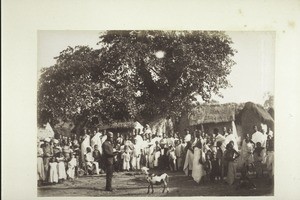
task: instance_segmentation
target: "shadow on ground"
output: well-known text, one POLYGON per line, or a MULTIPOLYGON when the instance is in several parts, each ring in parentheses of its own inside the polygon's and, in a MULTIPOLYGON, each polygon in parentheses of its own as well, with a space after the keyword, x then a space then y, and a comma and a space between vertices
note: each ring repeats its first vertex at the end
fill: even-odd
POLYGON ((42 186, 38 188, 38 196, 81 196, 154 196, 269 196, 273 195, 273 186, 268 184, 267 178, 253 179, 253 181, 257 186, 256 190, 241 189, 236 191, 236 185, 230 186, 220 182, 207 182, 199 185, 190 177, 185 176, 182 172, 168 172, 170 179, 169 185, 170 191, 169 193, 162 193, 162 186, 154 186, 154 194, 147 194, 147 183, 144 175, 137 173, 120 172, 114 174, 113 181, 113 186, 116 190, 112 192, 108 192, 104 190, 105 186, 105 175, 95 176, 91 176, 81 177, 73 181, 66 181, 60 184, 42 186))

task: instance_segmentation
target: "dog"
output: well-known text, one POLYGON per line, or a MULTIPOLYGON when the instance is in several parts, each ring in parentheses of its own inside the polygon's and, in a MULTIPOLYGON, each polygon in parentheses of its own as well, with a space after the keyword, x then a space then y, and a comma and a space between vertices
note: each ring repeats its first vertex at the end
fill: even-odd
POLYGON ((168 194, 169 190, 168 185, 169 180, 169 176, 165 173, 161 174, 162 175, 149 174, 149 168, 145 167, 142 167, 141 169, 144 174, 146 175, 146 179, 149 184, 148 186, 148 190, 147 194, 149 194, 150 190, 150 186, 152 190, 152 193, 154 193, 153 185, 159 185, 163 184, 163 188, 164 186, 162 193, 164 193, 166 189, 168 194))

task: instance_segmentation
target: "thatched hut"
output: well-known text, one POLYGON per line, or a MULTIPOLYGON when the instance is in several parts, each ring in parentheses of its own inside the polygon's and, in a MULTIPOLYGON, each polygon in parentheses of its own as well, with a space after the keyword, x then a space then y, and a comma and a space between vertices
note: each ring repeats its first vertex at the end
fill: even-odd
POLYGON ((134 133, 138 134, 142 132, 144 127, 137 121, 127 121, 125 122, 114 122, 110 124, 108 124, 97 126, 100 130, 104 130, 111 131, 114 133, 126 134, 130 134, 130 135, 134 133))
POLYGON ((232 128, 233 121, 236 127, 237 131, 237 135, 242 139, 248 133, 252 133, 253 127, 256 124, 259 128, 263 124, 267 124, 269 128, 274 126, 274 121, 270 114, 260 105, 250 102, 245 103, 237 104, 236 103, 218 104, 210 104, 202 105, 198 106, 193 109, 185 116, 181 120, 181 129, 186 128, 192 130, 198 129, 199 130, 204 130, 207 134, 212 134, 214 129, 218 128, 221 132, 224 127, 228 128, 232 128))
POLYGON ((253 132, 253 126, 255 125, 261 128, 262 124, 266 125, 273 130, 274 130, 274 120, 272 117, 261 105, 252 103, 253 102, 247 102, 244 107, 236 116, 236 121, 242 128, 241 132, 242 130, 243 135, 248 134, 252 134, 253 132))
POLYGON ((235 121, 236 117, 236 113, 240 111, 243 104, 229 103, 227 104, 208 104, 195 107, 188 115, 188 120, 190 128, 195 129, 203 129, 206 133, 211 134, 212 134, 214 129, 217 128, 221 131, 225 126, 228 130, 228 128, 232 128, 232 121, 235 121))

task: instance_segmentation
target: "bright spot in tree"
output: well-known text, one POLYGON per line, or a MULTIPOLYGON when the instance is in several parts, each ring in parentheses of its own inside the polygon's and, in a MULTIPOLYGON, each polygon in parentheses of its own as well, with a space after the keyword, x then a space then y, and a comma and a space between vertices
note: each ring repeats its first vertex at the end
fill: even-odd
POLYGON ((165 56, 165 52, 160 50, 161 51, 157 51, 155 54, 156 57, 160 59, 164 57, 165 56))

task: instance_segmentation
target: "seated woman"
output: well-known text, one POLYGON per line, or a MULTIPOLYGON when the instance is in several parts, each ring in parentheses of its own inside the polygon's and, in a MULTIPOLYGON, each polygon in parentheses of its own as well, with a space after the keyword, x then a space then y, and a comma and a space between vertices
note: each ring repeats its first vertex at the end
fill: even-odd
POLYGON ((97 175, 98 173, 99 175, 99 163, 95 161, 90 147, 88 147, 86 148, 87 152, 84 157, 85 163, 85 167, 87 175, 88 174, 93 174, 95 170, 97 175))

